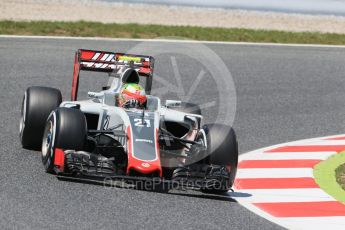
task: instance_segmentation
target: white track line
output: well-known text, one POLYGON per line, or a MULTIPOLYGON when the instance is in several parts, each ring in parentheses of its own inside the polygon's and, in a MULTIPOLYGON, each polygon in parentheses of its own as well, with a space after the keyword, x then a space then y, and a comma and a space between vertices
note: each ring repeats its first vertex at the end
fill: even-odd
POLYGON ((345 221, 345 217, 309 217, 305 218, 285 218, 280 220, 281 223, 285 225, 292 225, 295 227, 292 229, 317 229, 338 230, 344 230, 345 228, 345 224, 344 226, 345 221), (308 224, 308 228, 306 228, 306 221, 308 224))
POLYGON ((269 153, 255 152, 253 153, 240 155, 240 159, 243 160, 255 159, 258 160, 301 160, 306 159, 304 160, 311 159, 320 160, 324 160, 331 156, 335 154, 335 152, 295 152, 291 153, 289 152, 273 153, 269 153))
MULTIPOLYGON (((298 146, 305 145, 303 146, 318 145, 345 145, 345 140, 323 140, 315 141, 316 140, 304 143, 298 143, 293 146, 298 146)), ((289 146, 288 144, 287 146, 289 146)))
POLYGON ((235 190, 239 192, 228 193, 238 201, 242 201, 255 203, 262 202, 311 202, 316 200, 319 201, 330 201, 334 200, 330 195, 319 189, 314 188, 302 189, 245 189, 235 190), (252 196, 245 196, 242 194, 256 194, 252 196))
POLYGON ((252 168, 250 169, 238 169, 237 173, 236 178, 240 179, 247 178, 294 178, 309 177, 313 177, 313 169, 311 168, 252 168))
POLYGON ((233 42, 211 41, 205 41, 185 40, 183 39, 179 40, 159 38, 155 39, 139 39, 117 38, 91 37, 76 37, 54 36, 43 36, 9 35, 0 35, 0 38, 14 38, 37 39, 54 39, 67 40, 65 39, 74 40, 85 40, 108 41, 121 41, 154 42, 179 43, 195 43, 212 44, 229 45, 252 46, 265 46, 288 47, 296 47, 319 48, 345 48, 345 45, 330 45, 308 44, 294 44, 272 43, 265 43, 243 42, 233 42))

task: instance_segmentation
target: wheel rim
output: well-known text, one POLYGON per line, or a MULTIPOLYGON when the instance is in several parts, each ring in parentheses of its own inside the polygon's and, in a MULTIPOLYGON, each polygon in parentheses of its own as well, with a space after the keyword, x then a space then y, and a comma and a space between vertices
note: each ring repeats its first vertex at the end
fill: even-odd
POLYGON ((25 126, 26 110, 26 106, 27 96, 26 92, 25 92, 22 105, 21 115, 19 129, 21 139, 22 139, 25 126))
POLYGON ((53 138, 54 134, 53 123, 52 121, 49 121, 47 124, 43 139, 42 146, 42 154, 43 158, 46 158, 49 152, 51 151, 52 147, 53 138))
POLYGON ((201 137, 199 136, 199 140, 198 141, 202 144, 207 148, 208 148, 208 144, 207 143, 205 131, 202 129, 201 128, 199 135, 200 135, 201 133, 201 137))

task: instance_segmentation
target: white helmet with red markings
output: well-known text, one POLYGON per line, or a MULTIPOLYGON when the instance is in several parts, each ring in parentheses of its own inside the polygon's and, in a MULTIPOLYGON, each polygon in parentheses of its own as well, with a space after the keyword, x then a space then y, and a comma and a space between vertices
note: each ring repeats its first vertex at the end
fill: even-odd
POLYGON ((147 99, 146 94, 144 88, 139 85, 140 84, 132 83, 127 83, 122 86, 118 99, 118 104, 120 107, 133 108, 143 108, 145 105, 147 99))

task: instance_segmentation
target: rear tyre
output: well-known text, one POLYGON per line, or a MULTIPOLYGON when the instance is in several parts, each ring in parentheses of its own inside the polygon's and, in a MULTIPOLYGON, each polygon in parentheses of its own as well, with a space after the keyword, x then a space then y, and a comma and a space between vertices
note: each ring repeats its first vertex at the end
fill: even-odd
POLYGON ((41 87, 35 86, 27 89, 23 98, 21 113, 20 126, 20 140, 23 148, 39 150, 41 146, 44 129, 47 119, 50 113, 59 106, 62 100, 61 92, 57 89, 46 87, 41 87))
POLYGON ((207 146, 208 157, 206 161, 212 165, 226 166, 228 172, 230 172, 230 178, 226 183, 225 187, 221 187, 205 189, 202 190, 203 192, 216 194, 225 193, 231 188, 234 182, 236 174, 238 162, 238 145, 236 135, 234 129, 226 125, 216 124, 210 125, 205 125, 204 128, 206 134, 207 146))
POLYGON ((45 167, 46 171, 52 173, 54 170, 54 159, 55 149, 58 148, 64 150, 77 150, 75 151, 83 150, 86 142, 87 136, 87 126, 86 119, 84 115, 80 110, 69 108, 58 108, 50 115, 48 119, 44 130, 42 146, 42 162, 45 167))

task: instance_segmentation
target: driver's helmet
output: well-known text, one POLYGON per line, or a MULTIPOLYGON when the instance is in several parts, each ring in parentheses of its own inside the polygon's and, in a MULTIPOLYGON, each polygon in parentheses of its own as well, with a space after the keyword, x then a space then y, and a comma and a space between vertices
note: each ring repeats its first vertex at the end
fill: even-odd
POLYGON ((146 102, 147 98, 145 92, 145 90, 139 84, 133 83, 128 83, 123 85, 120 91, 120 93, 118 97, 118 104, 120 107, 131 108, 143 108, 146 102))

